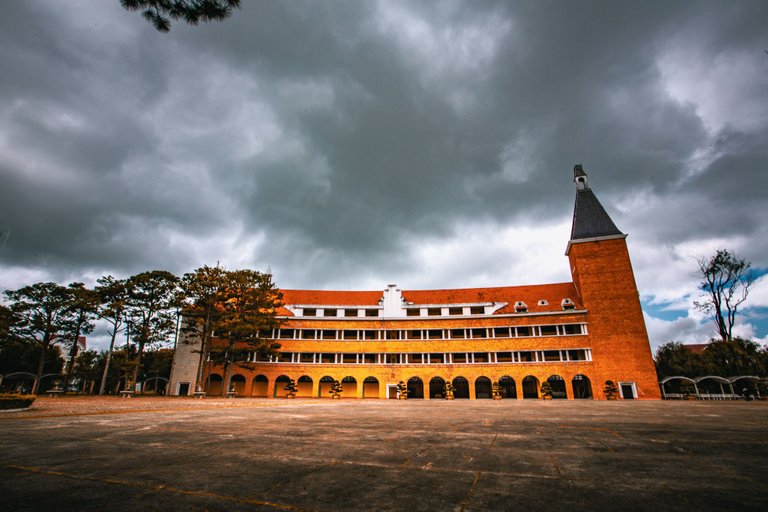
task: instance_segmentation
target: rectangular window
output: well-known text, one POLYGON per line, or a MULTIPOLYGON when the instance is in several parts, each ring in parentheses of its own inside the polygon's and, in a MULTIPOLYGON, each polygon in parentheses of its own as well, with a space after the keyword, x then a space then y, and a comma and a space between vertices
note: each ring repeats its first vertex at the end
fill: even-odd
POLYGON ((473 315, 483 315, 485 312, 485 308, 482 306, 472 306, 470 309, 470 314, 473 315))
POLYGON ((423 360, 422 359, 422 354, 408 354, 410 364, 422 364, 423 360))
POLYGON ((377 317, 379 316, 378 311, 377 309, 366 309, 365 312, 365 316, 368 317, 377 317))
POLYGON ((376 331, 374 330, 366 330, 362 332, 362 335, 363 339, 368 340, 375 340, 376 338, 376 331))
POLYGON ((493 329, 494 335, 494 337, 501 338, 505 338, 510 337, 510 328, 506 327, 497 327, 493 329))
POLYGON ((429 340, 430 339, 442 339, 443 337, 443 331, 441 330, 432 329, 427 331, 429 340))
POLYGON ((571 361, 587 361, 586 351, 582 349, 578 349, 576 350, 568 350, 568 359, 571 361))
POLYGON ((406 310, 408 318, 409 317, 415 317, 420 316, 420 309, 416 308, 410 308, 406 310))
POLYGON ((338 311, 335 309, 324 309, 324 317, 337 317, 338 315, 338 311))
POLYGON ((315 339, 315 332, 314 330, 304 329, 305 330, 301 330, 301 339, 310 340, 315 339))
POLYGON ((555 351, 549 350, 551 351, 545 351, 543 352, 544 356, 544 361, 547 362, 553 362, 560 361, 560 355, 559 351, 555 351))
POLYGON ((335 340, 336 338, 336 331, 334 330, 323 330, 322 333, 322 339, 325 340, 335 340))
POLYGON ((318 354, 318 358, 317 361, 318 363, 327 364, 333 364, 335 359, 334 354, 322 353, 324 354, 318 354))
POLYGON ((449 315, 462 315, 463 313, 463 308, 461 307, 450 307, 449 310, 449 315))
POLYGON ((355 330, 344 330, 343 333, 343 339, 346 340, 356 340, 357 338, 357 331, 355 330))
POLYGON ((453 339, 461 339, 465 338, 465 330, 463 329, 451 329, 450 332, 450 337, 453 339))
POLYGON ((520 362, 533 362, 535 361, 535 357, 533 352, 529 351, 522 351, 518 353, 520 362))
POLYGON ((582 333, 581 330, 581 325, 579 324, 567 324, 561 326, 565 335, 577 335, 582 333))
POLYGON ((428 316, 440 316, 441 314, 441 308, 428 308, 428 316))
POLYGON ((445 362, 444 359, 444 354, 438 353, 431 353, 430 355, 429 353, 429 358, 430 364, 442 364, 445 362))
POLYGON ((344 316, 347 317, 357 317, 358 315, 358 310, 356 309, 345 309, 344 312, 344 316))
POLYGON ((532 335, 531 332, 531 328, 527 326, 523 326, 525 327, 517 327, 517 336, 520 337, 527 337, 532 335))
POLYGON ((313 353, 301 353, 300 356, 299 362, 304 363, 312 363, 313 361, 313 353))
POLYGON ((487 337, 487 333, 486 329, 482 328, 476 328, 471 330, 472 338, 476 339, 481 338, 485 338, 487 337))
POLYGON ((305 316, 312 317, 317 316, 317 310, 314 308, 304 308, 303 311, 303 316, 305 316))
POLYGON ((281 339, 293 339, 294 337, 294 329, 281 329, 279 334, 281 339))
POLYGON ((346 354, 341 354, 342 358, 342 363, 345 364, 352 364, 356 363, 356 354, 352 354, 344 353, 346 354))
POLYGON ((376 354, 361 354, 361 362, 365 364, 376 364, 376 354))
POLYGON ((488 353, 474 353, 474 362, 477 363, 485 363, 489 362, 488 355, 488 353))
POLYGON ((514 362, 513 356, 511 352, 498 352, 497 355, 497 362, 502 363, 509 363, 514 362))
POLYGON ((556 336, 557 334, 557 326, 553 325, 546 325, 540 327, 542 336, 556 336))
POLYGON ((453 362, 456 363, 467 363, 467 354, 465 353, 454 353, 453 356, 453 362))
POLYGON ((408 338, 410 339, 417 340, 422 339, 422 331, 420 330, 412 330, 408 331, 408 338))
POLYGON ((386 340, 399 340, 400 338, 400 331, 398 330, 386 330, 387 331, 384 331, 386 340))

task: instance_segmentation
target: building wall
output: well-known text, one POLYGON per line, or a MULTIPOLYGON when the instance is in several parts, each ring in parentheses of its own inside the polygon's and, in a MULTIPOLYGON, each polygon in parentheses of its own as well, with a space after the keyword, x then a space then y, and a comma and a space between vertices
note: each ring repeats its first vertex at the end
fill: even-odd
POLYGON ((184 331, 180 335, 174 355, 171 374, 171 379, 169 383, 168 393, 172 395, 179 395, 180 383, 189 383, 187 396, 193 395, 194 391, 200 355, 200 339, 191 339, 184 331))
POLYGON ((596 395, 604 399, 603 386, 606 380, 611 380, 615 383, 634 381, 639 399, 660 399, 660 392, 638 293, 625 239, 621 237, 605 240, 571 244, 568 254, 576 286, 586 309, 596 378, 600 384, 595 387, 596 395))
MULTIPOLYGON (((595 374, 593 362, 579 362, 560 365, 545 363, 536 363, 521 365, 493 364, 485 365, 464 365, 460 367, 455 365, 399 365, 395 367, 388 367, 361 365, 315 365, 273 364, 238 366, 233 367, 233 375, 242 375, 246 381, 243 396, 264 396, 263 383, 253 381, 258 374, 268 377, 266 396, 282 398, 288 393, 284 389, 285 383, 276 383, 277 378, 282 376, 296 380, 306 375, 312 379, 310 398, 330 399, 330 383, 321 382, 321 378, 328 377, 341 381, 347 377, 353 377, 357 383, 351 384, 344 383, 342 398, 363 398, 364 389, 366 397, 375 396, 382 399, 387 398, 387 386, 394 386, 401 381, 407 383, 411 377, 421 378, 424 391, 424 399, 429 399, 429 383, 435 377, 452 381, 457 377, 464 377, 469 383, 469 399, 476 399, 476 381, 483 376, 493 382, 505 377, 510 377, 515 381, 518 399, 523 399, 523 378, 530 376, 535 377, 538 383, 537 388, 552 375, 559 375, 564 379, 567 398, 574 399, 573 378, 577 375, 583 375, 589 378, 593 392, 597 396, 597 382, 590 376, 595 374), (376 377, 379 385, 364 382, 367 377, 376 377)), ((211 367, 211 374, 223 376, 222 367, 211 367)), ((221 394, 221 386, 211 390, 212 395, 221 394)))

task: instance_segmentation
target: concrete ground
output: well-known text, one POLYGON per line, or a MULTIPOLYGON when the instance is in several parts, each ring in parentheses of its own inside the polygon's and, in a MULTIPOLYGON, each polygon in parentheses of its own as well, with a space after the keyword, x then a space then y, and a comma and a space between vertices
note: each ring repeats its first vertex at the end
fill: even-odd
POLYGON ((768 402, 742 402, 444 401, 208 399, 160 398, 40 398, 29 412, 0 414, 0 509, 9 511, 66 510, 122 511, 357 510, 526 510, 654 510, 768 510, 768 402))

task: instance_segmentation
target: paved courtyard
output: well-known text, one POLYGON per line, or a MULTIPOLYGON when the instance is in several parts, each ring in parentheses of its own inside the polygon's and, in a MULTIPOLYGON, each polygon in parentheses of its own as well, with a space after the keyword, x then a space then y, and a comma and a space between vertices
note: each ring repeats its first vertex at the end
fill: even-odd
POLYGON ((543 510, 768 510, 768 402, 747 402, 439 401, 368 401, 146 398, 39 398, 30 412, 0 413, 0 510, 214 511, 266 510, 400 510, 543 510))

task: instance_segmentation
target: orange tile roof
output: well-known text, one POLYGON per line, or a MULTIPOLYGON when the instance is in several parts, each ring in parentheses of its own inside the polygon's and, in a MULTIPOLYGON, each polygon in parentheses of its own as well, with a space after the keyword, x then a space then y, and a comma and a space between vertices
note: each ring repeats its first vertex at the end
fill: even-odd
POLYGON ((346 305, 355 306, 377 306, 379 301, 383 295, 383 291, 346 291, 324 290, 280 290, 283 294, 283 302, 286 304, 319 305, 342 306, 346 305))
MULTIPOLYGON (((521 301, 526 303, 529 312, 562 311, 561 301, 565 298, 571 298, 577 310, 583 308, 573 283, 555 283, 557 284, 499 287, 431 290, 403 290, 402 295, 407 302, 416 305, 437 305, 498 302, 507 302, 508 304, 496 313, 514 313, 514 302, 521 301), (539 307, 538 303, 540 299, 548 300, 548 305, 539 307)), ((377 306, 384 293, 383 291, 290 290, 289 290, 281 290, 283 294, 283 302, 287 305, 348 306, 377 306)), ((285 308, 281 308, 280 314, 291 315, 285 308)))
POLYGON ((683 347, 687 349, 689 351, 696 354, 700 353, 707 348, 710 344, 711 343, 701 343, 697 344, 683 344, 683 347))
POLYGON ((570 298, 579 309, 580 303, 575 287, 572 283, 559 283, 557 284, 481 288, 430 290, 403 291, 403 295, 406 300, 415 304, 443 304, 485 302, 508 302, 508 305, 501 309, 496 313, 514 313, 514 303, 521 300, 526 303, 529 312, 548 311, 562 311, 561 301, 565 298, 570 298), (548 306, 537 306, 540 299, 547 300, 548 306))

